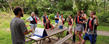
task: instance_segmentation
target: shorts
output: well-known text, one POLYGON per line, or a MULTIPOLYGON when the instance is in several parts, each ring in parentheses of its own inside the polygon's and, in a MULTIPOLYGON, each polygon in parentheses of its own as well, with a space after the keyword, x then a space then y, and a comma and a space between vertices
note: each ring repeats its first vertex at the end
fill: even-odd
POLYGON ((60 24, 59 29, 63 29, 63 26, 61 25, 60 24))
POLYGON ((68 30, 69 32, 72 28, 72 26, 69 25, 68 30))
POLYGON ((82 24, 77 24, 76 27, 76 29, 74 30, 79 31, 83 31, 84 27, 82 24))
POLYGON ((55 23, 58 23, 59 21, 60 20, 55 20, 55 23))
POLYGON ((85 33, 84 40, 90 40, 91 44, 95 44, 96 42, 96 40, 97 34, 91 34, 85 33))
POLYGON ((30 26, 34 33, 36 26, 37 28, 37 24, 30 24, 30 26))

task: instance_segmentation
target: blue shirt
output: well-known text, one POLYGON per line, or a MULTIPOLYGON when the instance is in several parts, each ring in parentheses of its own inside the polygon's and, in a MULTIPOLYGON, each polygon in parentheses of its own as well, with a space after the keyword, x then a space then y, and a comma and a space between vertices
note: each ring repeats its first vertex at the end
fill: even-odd
MULTIPOLYGON (((43 22, 46 23, 46 20, 44 15, 43 18, 43 22)), ((47 17, 48 19, 48 16, 47 17)))
MULTIPOLYGON (((55 23, 58 23, 59 21, 59 19, 55 20, 55 23)), ((57 15, 54 17, 57 18, 57 15)), ((61 16, 58 17, 61 18, 61 16)))
MULTIPOLYGON (((27 18, 27 20, 32 21, 33 21, 33 18, 31 16, 27 18)), ((36 15, 36 19, 39 20, 39 19, 36 15)), ((31 26, 31 23, 30 24, 31 26)))

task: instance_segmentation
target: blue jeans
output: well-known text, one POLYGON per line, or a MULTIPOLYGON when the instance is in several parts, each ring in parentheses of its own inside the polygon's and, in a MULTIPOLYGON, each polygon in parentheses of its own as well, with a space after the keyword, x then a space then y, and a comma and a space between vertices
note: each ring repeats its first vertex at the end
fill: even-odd
POLYGON ((85 33, 84 40, 90 40, 91 44, 95 44, 96 42, 96 40, 97 34, 89 34, 85 33))

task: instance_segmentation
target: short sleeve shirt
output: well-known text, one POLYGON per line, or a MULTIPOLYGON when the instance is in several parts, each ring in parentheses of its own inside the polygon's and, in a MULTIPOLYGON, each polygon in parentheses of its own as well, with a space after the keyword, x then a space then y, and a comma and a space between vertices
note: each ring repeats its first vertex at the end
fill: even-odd
POLYGON ((10 27, 12 40, 13 43, 18 42, 24 42, 25 41, 25 37, 24 32, 28 30, 27 29, 25 25, 24 21, 19 18, 15 17, 16 18, 13 18, 10 24, 10 27))
MULTIPOLYGON (((46 20, 44 15, 43 18, 44 19, 43 22, 46 23, 46 20)), ((48 19, 48 16, 47 17, 48 19)))
MULTIPOLYGON (((26 20, 33 21, 33 20, 32 16, 31 16, 26 19, 26 20)), ((36 15, 36 19, 39 20, 39 19, 36 15)), ((30 25, 32 25, 31 22, 30 25)))
MULTIPOLYGON (((55 20, 55 23, 58 23, 59 21, 60 20, 55 20)), ((57 15, 54 17, 57 18, 57 15)), ((61 16, 58 17, 61 18, 61 16)))
MULTIPOLYGON (((26 20, 33 21, 33 18, 31 16, 27 18, 28 19, 26 20)), ((36 15, 36 19, 39 20, 39 19, 36 15)))

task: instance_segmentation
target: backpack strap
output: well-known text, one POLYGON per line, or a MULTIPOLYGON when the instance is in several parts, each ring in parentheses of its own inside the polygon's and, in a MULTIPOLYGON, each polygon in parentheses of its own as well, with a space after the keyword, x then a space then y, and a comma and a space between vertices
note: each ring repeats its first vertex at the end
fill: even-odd
POLYGON ((92 32, 93 30, 93 24, 92 26, 93 19, 91 20, 89 20, 89 27, 92 32))
POLYGON ((93 17, 93 30, 94 28, 93 32, 96 33, 95 30, 96 32, 97 27, 98 26, 94 24, 95 17, 94 19, 93 17))
POLYGON ((35 15, 35 20, 37 25, 37 19, 35 15))
POLYGON ((77 23, 79 23, 79 19, 80 20, 78 15, 77 18, 77 23))

